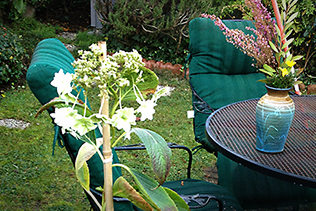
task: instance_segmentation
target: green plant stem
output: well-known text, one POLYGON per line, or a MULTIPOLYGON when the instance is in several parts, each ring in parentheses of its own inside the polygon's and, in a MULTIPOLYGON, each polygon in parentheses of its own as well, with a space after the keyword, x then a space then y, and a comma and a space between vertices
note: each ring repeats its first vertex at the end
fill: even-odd
POLYGON ((122 138, 126 133, 125 131, 124 134, 123 132, 117 140, 116 138, 116 141, 112 144, 111 148, 112 146, 112 148, 116 146, 116 145, 122 138))

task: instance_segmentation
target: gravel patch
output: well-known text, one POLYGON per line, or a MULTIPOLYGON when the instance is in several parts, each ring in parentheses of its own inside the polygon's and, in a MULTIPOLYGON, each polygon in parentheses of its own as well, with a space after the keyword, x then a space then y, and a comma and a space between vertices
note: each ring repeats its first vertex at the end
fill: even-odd
POLYGON ((1 120, 0 121, 0 126, 4 126, 9 128, 22 129, 22 130, 29 126, 30 124, 30 123, 22 121, 23 120, 7 119, 3 119, 1 120))

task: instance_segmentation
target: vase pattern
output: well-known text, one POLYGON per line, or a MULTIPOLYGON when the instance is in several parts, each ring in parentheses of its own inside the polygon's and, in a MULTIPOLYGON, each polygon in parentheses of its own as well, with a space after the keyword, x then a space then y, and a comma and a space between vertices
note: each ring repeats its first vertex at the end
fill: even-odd
POLYGON ((290 97, 288 93, 291 88, 287 89, 282 89, 270 87, 266 85, 267 92, 259 101, 256 108, 256 149, 262 152, 271 153, 277 153, 283 151, 286 140, 294 115, 295 110, 295 106, 293 101, 290 97))

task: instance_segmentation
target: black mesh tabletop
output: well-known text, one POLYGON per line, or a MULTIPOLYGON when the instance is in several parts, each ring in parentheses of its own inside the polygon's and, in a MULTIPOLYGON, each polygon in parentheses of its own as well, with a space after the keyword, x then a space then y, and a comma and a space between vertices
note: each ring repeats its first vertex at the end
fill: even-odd
POLYGON ((295 104, 295 114, 286 142, 285 147, 283 152, 272 154, 260 152, 255 149, 256 143, 256 131, 255 110, 258 99, 254 99, 231 104, 216 111, 209 116, 206 122, 206 131, 210 142, 217 147, 220 152, 227 157, 247 167, 270 176, 276 177, 283 180, 310 187, 316 188, 316 97, 298 96, 291 96, 295 104))

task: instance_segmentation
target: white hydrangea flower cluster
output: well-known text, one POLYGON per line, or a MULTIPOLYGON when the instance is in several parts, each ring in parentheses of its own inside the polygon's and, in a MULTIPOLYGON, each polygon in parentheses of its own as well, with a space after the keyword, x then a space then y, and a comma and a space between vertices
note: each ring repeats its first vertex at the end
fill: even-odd
POLYGON ((90 46, 90 51, 78 51, 80 58, 73 63, 73 65, 76 69, 76 73, 74 76, 74 83, 84 88, 85 89, 90 88, 95 85, 101 90, 106 91, 107 86, 115 86, 122 87, 130 85, 130 80, 129 78, 132 73, 139 73, 138 77, 135 81, 141 80, 142 73, 139 68, 145 64, 142 61, 142 57, 135 49, 131 52, 120 51, 116 53, 111 56, 107 56, 104 60, 100 61, 99 58, 102 54, 101 50, 98 45, 94 44, 90 46))
MULTIPOLYGON (((121 107, 117 110, 115 112, 112 118, 107 117, 98 113, 87 117, 78 113, 78 110, 75 109, 75 104, 71 107, 56 108, 54 113, 51 114, 51 117, 54 118, 55 123, 61 127, 63 132, 69 132, 76 137, 79 138, 78 134, 82 136, 96 128, 96 124, 105 123, 110 124, 115 127, 119 130, 123 129, 126 133, 125 137, 129 139, 130 137, 131 126, 136 124, 136 118, 140 113, 140 120, 144 121, 147 119, 152 120, 155 112, 154 108, 158 99, 166 94, 167 90, 166 89, 162 89, 157 92, 153 95, 152 99, 148 100, 143 99, 141 94, 136 85, 133 85, 133 89, 136 97, 136 100, 140 106, 136 110, 133 108, 123 108, 121 107)), ((78 102, 77 97, 76 97, 70 93, 72 91, 71 84, 71 79, 73 74, 65 73, 61 70, 57 73, 56 73, 51 85, 57 88, 60 99, 74 98, 71 102, 78 102)))

